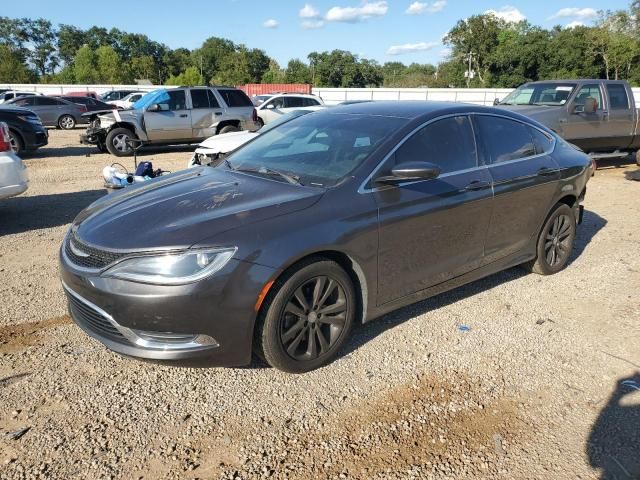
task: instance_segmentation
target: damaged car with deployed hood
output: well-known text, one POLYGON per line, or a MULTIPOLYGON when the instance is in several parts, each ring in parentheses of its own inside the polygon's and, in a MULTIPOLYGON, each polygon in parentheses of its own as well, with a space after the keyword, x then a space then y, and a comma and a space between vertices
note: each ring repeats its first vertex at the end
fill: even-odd
POLYGON ((247 365, 255 353, 273 367, 289 372, 305 372, 326 365, 341 352, 355 323, 366 322, 393 310, 519 264, 540 275, 556 274, 567 265, 573 248, 591 168, 589 158, 542 125, 516 113, 489 107, 450 103, 406 102, 374 102, 335 107, 296 118, 251 140, 214 167, 193 168, 155 179, 99 199, 77 215, 60 248, 61 276, 72 318, 85 332, 116 352, 130 356, 162 360, 206 359, 209 364, 232 366, 247 365))
POLYGON ((198 143, 213 135, 243 130, 256 130, 257 114, 252 102, 241 90, 231 87, 181 87, 177 88, 155 90, 145 95, 132 105, 129 110, 106 112, 94 116, 88 129, 80 138, 80 143, 96 145, 101 152, 108 152, 119 157, 132 155, 134 147, 149 145, 191 144, 198 143))

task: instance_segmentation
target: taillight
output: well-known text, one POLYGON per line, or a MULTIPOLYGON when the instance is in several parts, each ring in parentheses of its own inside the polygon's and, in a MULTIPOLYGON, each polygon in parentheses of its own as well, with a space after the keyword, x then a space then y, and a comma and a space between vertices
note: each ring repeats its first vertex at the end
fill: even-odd
POLYGON ((9 133, 9 130, 6 124, 0 121, 0 152, 6 152, 12 150, 9 133))
POLYGON ((83 113, 87 112, 88 110, 86 106, 84 105, 80 105, 80 111, 83 113))
POLYGON ((255 122, 259 121, 258 120, 258 116, 257 111, 254 107, 252 114, 252 120, 255 122))

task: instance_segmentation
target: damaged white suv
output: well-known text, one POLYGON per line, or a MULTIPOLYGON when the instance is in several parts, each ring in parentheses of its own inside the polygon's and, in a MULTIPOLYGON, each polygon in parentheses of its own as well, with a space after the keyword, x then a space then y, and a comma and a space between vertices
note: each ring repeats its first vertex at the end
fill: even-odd
POLYGON ((132 155, 134 146, 143 145, 195 144, 213 135, 243 130, 256 130, 257 114, 252 102, 246 94, 240 90, 232 87, 181 87, 152 91, 133 104, 130 110, 105 113, 96 116, 87 130, 80 138, 81 143, 97 145, 100 150, 120 157, 132 155))

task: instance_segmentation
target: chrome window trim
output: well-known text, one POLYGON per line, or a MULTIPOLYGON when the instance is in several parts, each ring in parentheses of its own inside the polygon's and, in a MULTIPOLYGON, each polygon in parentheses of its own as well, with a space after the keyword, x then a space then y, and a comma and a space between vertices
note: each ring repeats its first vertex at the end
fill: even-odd
MULTIPOLYGON (((453 117, 466 116, 469 118, 474 136, 474 140, 476 147, 476 155, 478 164, 480 160, 475 128, 471 116, 491 116, 513 121, 535 129, 549 138, 549 133, 535 125, 518 119, 492 112, 460 112, 462 113, 448 114, 426 121, 418 126, 410 132, 388 153, 385 156, 360 185, 357 192, 363 194, 386 190, 390 188, 400 187, 430 180, 417 180, 399 183, 394 186, 388 186, 369 188, 365 188, 366 184, 370 182, 375 175, 396 151, 410 138, 421 129, 437 121, 453 117)), ((504 165, 533 159, 548 155, 554 151, 557 144, 557 140, 555 136, 551 135, 552 143, 550 148, 543 153, 498 163, 485 165, 478 165, 475 167, 446 173, 439 176, 438 178, 444 178, 456 174, 466 173, 477 170, 483 169, 487 169, 492 166, 504 165)))

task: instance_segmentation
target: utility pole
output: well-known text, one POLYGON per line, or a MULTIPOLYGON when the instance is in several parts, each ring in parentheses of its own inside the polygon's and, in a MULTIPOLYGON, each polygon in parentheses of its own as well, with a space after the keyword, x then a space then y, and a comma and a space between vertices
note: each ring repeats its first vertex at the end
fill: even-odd
POLYGON ((468 63, 467 70, 465 74, 466 80, 467 88, 469 88, 471 79, 475 77, 475 75, 473 71, 472 70, 472 63, 475 53, 471 51, 466 55, 466 59, 468 63))

